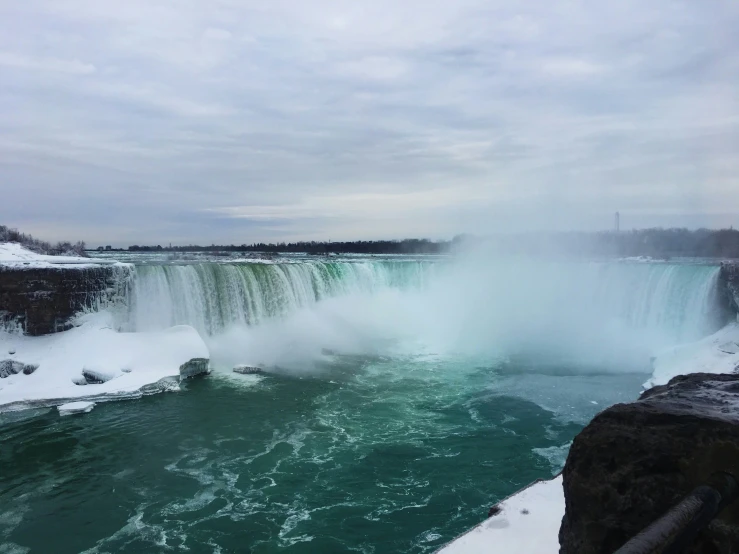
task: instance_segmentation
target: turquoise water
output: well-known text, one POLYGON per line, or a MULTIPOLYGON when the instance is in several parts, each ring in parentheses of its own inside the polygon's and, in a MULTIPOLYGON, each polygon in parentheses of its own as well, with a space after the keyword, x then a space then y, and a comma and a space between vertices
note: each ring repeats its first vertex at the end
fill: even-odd
POLYGON ((180 552, 199 553, 430 552, 484 518, 490 505, 536 478, 551 476, 563 462, 568 443, 588 419, 608 403, 635 398, 644 374, 589 373, 588 368, 534 367, 423 357, 337 357, 302 378, 281 375, 258 377, 216 373, 186 382, 183 392, 158 395, 136 401, 99 404, 91 414, 61 418, 53 411, 13 423, 7 414, 0 428, 0 498, 4 499, 0 511, 0 552, 67 553, 90 552, 180 552))

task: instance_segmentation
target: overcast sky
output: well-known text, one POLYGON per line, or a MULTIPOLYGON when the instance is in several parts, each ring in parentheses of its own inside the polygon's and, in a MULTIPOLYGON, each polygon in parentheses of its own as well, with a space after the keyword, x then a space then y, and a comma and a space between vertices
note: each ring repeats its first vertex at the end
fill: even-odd
POLYGON ((83 239, 91 243, 240 243, 260 240, 449 237, 462 232, 485 233, 505 230, 609 228, 618 209, 625 227, 739 225, 739 3, 734 0, 571 1, 287 0, 0 0, 0 221, 47 239, 83 239))

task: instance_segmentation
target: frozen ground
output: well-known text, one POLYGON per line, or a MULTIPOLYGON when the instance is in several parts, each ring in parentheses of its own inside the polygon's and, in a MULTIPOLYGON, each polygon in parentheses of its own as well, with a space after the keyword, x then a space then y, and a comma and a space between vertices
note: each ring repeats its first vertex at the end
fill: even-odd
POLYGON ((118 263, 114 260, 97 259, 69 256, 54 256, 38 254, 27 249, 16 243, 0 243, 0 265, 4 265, 39 268, 48 267, 53 267, 59 265, 91 266, 104 264, 108 265, 118 263))
POLYGON ((112 316, 105 311, 80 317, 80 326, 65 332, 38 337, 30 337, 12 333, 0 332, 0 361, 11 360, 30 366, 39 366, 29 374, 22 371, 0 379, 0 411, 57 405, 76 400, 108 400, 135 397, 164 390, 175 390, 180 379, 180 366, 195 358, 209 358, 208 348, 195 330, 188 326, 178 326, 163 331, 140 333, 124 333, 115 331, 112 324, 112 316))

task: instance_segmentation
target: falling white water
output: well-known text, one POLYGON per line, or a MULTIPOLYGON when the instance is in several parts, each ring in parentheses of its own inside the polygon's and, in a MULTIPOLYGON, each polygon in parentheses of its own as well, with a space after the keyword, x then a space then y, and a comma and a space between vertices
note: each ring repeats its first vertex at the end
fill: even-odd
POLYGON ((209 336, 231 325, 255 325, 277 316, 283 316, 309 306, 324 298, 363 293, 370 293, 389 288, 410 289, 422 288, 434 269, 430 262, 382 262, 327 263, 315 262, 272 264, 253 263, 225 264, 207 263, 188 265, 168 265, 140 266, 137 270, 130 315, 130 326, 137 330, 151 330, 179 324, 188 324, 209 336))
POLYGON ((269 358, 269 351, 289 351, 298 360, 304 348, 314 352, 323 346, 364 354, 368 346, 402 340, 436 353, 462 353, 468 355, 521 355, 550 363, 579 361, 622 367, 643 366, 654 349, 697 339, 714 331, 725 322, 717 288, 718 267, 690 264, 602 262, 546 262, 530 260, 468 260, 452 262, 405 261, 313 262, 270 264, 246 263, 206 263, 187 265, 138 266, 128 318, 128 327, 137 330, 151 330, 178 324, 192 325, 214 344, 232 343, 235 350, 257 351, 261 360, 269 358))

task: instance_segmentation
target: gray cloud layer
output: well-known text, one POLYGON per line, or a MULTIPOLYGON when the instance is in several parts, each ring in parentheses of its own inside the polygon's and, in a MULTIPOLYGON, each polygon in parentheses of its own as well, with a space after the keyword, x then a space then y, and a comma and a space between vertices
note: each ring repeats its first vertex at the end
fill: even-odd
POLYGON ((0 188, 0 219, 46 238, 83 238, 91 242, 250 242, 254 240, 370 238, 425 236, 531 228, 596 228, 609 226, 613 210, 621 210, 626 225, 739 225, 739 4, 730 0, 673 0, 605 2, 532 0, 524 3, 475 0, 436 3, 417 0, 290 1, 206 0, 101 2, 96 0, 30 0, 0 3, 0 188))

